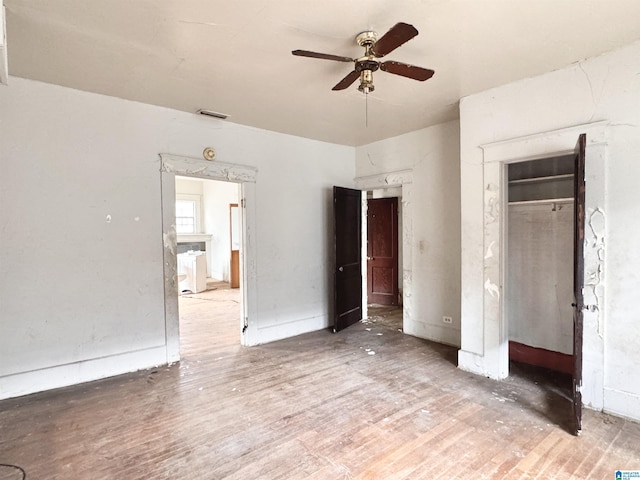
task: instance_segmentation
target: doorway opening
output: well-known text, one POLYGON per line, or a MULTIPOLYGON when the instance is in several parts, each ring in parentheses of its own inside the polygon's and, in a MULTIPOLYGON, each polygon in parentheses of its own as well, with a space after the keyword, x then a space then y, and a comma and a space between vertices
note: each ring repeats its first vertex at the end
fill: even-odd
POLYGON ((179 305, 179 287, 176 256, 177 244, 175 205, 175 175, 237 183, 239 187, 241 208, 239 218, 241 270, 240 277, 241 344, 245 346, 256 345, 260 343, 257 321, 257 286, 255 270, 256 260, 256 249, 253 233, 256 229, 256 191, 257 169, 251 166, 220 162, 213 162, 192 157, 160 153, 160 179, 162 210, 162 230, 164 293, 166 359, 168 363, 180 361, 179 305))
POLYGON ((383 323, 388 326, 403 330, 403 311, 402 292, 403 288, 402 261, 402 188, 396 188, 371 190, 366 192, 366 206, 363 216, 366 223, 366 235, 363 239, 363 250, 366 254, 366 288, 365 292, 366 316, 373 321, 383 323))
POLYGON ((507 211, 507 164, 562 155, 575 155, 576 165, 575 187, 579 208, 575 208, 577 225, 574 251, 576 256, 574 315, 575 341, 584 343, 574 346, 575 375, 572 393, 578 427, 582 403, 601 410, 604 404, 604 307, 606 296, 604 281, 606 270, 604 261, 606 228, 605 190, 607 146, 607 122, 602 121, 508 139, 482 145, 482 165, 478 167, 476 177, 469 176, 471 170, 465 170, 466 180, 472 182, 483 182, 482 208, 472 209, 470 203, 463 205, 463 221, 469 222, 463 242, 462 348, 458 352, 459 368, 496 379, 506 379, 509 375, 508 328, 506 303, 507 211), (473 231, 481 242, 469 250, 473 231))
POLYGON ((219 349, 240 344, 241 337, 239 273, 241 269, 239 255, 241 246, 239 200, 241 187, 237 183, 183 176, 175 176, 176 269, 178 280, 179 303, 178 308, 181 356, 190 356, 204 350, 219 349))
POLYGON ((506 164, 507 191, 506 220, 505 318, 507 325, 509 360, 509 375, 514 382, 527 384, 531 394, 530 401, 553 422, 571 431, 572 423, 572 377, 574 370, 574 329, 572 304, 574 291, 574 183, 575 169, 574 154, 506 164))

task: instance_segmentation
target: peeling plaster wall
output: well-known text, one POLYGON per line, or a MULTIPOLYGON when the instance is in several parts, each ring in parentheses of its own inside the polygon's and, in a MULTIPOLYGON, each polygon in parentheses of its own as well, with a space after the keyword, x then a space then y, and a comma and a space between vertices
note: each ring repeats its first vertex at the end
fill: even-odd
POLYGON ((257 275, 256 302, 258 341, 262 342, 328 327, 331 229, 331 185, 353 186, 355 149, 241 126, 186 113, 12 77, 10 86, 0 89, 0 206, 0 360, 0 398, 81 382, 167 362, 167 342, 165 329, 160 157, 161 151, 200 158, 204 146, 215 146, 220 161, 257 167, 255 241, 257 245, 255 271, 257 275))
POLYGON ((411 290, 412 300, 411 325, 405 325, 405 333, 453 345, 460 345, 460 250, 459 127, 457 120, 356 148, 356 175, 362 177, 404 170, 413 170, 412 197, 401 201, 411 201, 413 216, 410 223, 411 232, 402 232, 411 236, 411 252, 404 252, 404 256, 409 256, 413 265, 411 290), (442 316, 452 316, 452 325, 442 323, 442 316))
MULTIPOLYGON (((583 397, 586 404, 640 420, 640 329, 638 323, 640 308, 635 300, 640 279, 640 248, 635 248, 640 234, 640 198, 636 192, 640 172, 640 42, 626 47, 604 55, 583 61, 564 69, 508 85, 462 99, 461 104, 462 258, 462 348, 459 358, 461 368, 491 376, 501 377, 498 360, 500 327, 495 312, 499 305, 486 304, 485 277, 490 276, 499 293, 499 273, 493 264, 485 264, 486 238, 500 237, 486 228, 485 215, 492 215, 487 192, 487 177, 500 178, 499 165, 483 165, 483 144, 547 132, 552 144, 555 130, 602 120, 606 122, 606 159, 589 158, 595 145, 587 143, 587 199, 586 228, 585 251, 591 265, 585 275, 585 303, 594 307, 585 314, 584 378, 583 397)), ((524 145, 522 156, 538 154, 524 145)))

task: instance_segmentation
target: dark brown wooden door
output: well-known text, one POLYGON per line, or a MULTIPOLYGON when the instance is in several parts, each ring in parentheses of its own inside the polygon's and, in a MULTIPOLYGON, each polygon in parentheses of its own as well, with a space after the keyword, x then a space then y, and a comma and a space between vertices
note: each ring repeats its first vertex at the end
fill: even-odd
POLYGON ((581 393, 582 381, 582 357, 583 335, 583 318, 584 300, 583 296, 584 276, 584 254, 585 198, 585 162, 586 134, 580 134, 576 148, 574 179, 574 299, 573 305, 574 310, 574 343, 573 358, 574 362, 573 381, 573 405, 575 424, 575 434, 580 435, 582 427, 582 397, 581 393))
POLYGON ((368 199, 367 218, 367 298, 369 304, 398 305, 398 198, 393 198, 368 199))
POLYGON ((334 234, 335 256, 334 283, 334 333, 362 320, 362 306, 361 237, 361 207, 361 191, 334 186, 333 192, 334 204, 334 234))

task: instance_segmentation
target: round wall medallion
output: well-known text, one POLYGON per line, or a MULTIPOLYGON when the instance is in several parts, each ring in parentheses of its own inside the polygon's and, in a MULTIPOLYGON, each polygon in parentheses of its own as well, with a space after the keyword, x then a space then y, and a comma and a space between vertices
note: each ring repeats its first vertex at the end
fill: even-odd
POLYGON ((207 160, 214 160, 216 155, 216 153, 214 149, 210 147, 208 147, 204 149, 203 153, 203 157, 207 160))

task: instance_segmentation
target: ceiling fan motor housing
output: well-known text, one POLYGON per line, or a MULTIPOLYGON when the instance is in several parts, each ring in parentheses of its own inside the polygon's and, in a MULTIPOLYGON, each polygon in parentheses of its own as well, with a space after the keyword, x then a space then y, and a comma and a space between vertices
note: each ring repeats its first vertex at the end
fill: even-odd
POLYGON ((373 58, 367 57, 363 57, 356 60, 355 65, 355 70, 359 72, 366 70, 373 72, 379 69, 379 62, 373 58))
POLYGON ((365 48, 365 55, 355 60, 355 70, 360 73, 360 85, 357 87, 359 91, 367 94, 372 92, 376 89, 373 83, 373 72, 378 70, 380 65, 371 50, 372 47, 377 40, 377 36, 376 32, 370 31, 366 31, 356 35, 356 42, 361 46, 365 48))

